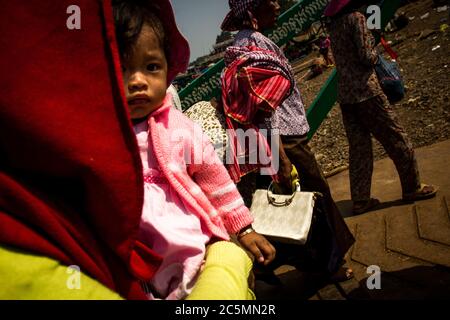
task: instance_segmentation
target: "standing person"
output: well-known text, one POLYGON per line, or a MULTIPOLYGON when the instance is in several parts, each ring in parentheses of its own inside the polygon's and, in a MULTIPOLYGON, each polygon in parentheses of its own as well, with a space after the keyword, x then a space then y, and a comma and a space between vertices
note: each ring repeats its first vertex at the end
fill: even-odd
POLYGON ((328 35, 322 34, 319 38, 319 47, 320 47, 319 51, 322 55, 325 61, 325 64, 329 67, 333 67, 334 63, 331 57, 332 56, 330 48, 330 40, 328 35))
MULTIPOLYGON (((340 268, 343 257, 355 240, 352 236, 331 196, 328 184, 315 158, 308 145, 307 133, 309 129, 300 92, 293 76, 292 69, 280 48, 273 42, 262 34, 261 31, 273 27, 280 12, 278 1, 270 0, 229 0, 230 11, 221 25, 223 31, 237 31, 233 46, 227 49, 225 59, 227 67, 222 76, 222 101, 224 108, 228 108, 240 115, 255 115, 244 120, 255 126, 270 131, 278 130, 280 134, 279 153, 280 168, 276 177, 287 191, 291 189, 291 173, 294 165, 299 174, 302 190, 318 191, 323 194, 329 223, 334 234, 335 248, 334 255, 335 263, 331 262, 326 268, 334 280, 346 280, 352 276, 352 270, 344 268, 340 268), (258 74, 273 75, 278 86, 265 88, 256 84, 252 88, 261 89, 261 93, 274 92, 260 99, 261 95, 248 90, 240 90, 248 95, 234 91, 234 69, 230 67, 240 63, 244 66, 256 67, 267 71, 260 70, 258 74), (253 60, 245 58, 253 55, 257 57, 253 60), (243 51, 242 55, 236 54, 243 51), (280 90, 268 90, 276 88, 280 90), (253 108, 258 110, 247 110, 253 108)), ((277 245, 277 257, 281 258, 281 252, 288 246, 277 245)), ((248 172, 239 172, 237 181, 248 172)), ((255 77, 249 76, 251 80, 258 80, 257 73, 255 77)), ((247 68, 245 72, 250 72, 253 68, 247 68)))
POLYGON ((357 10, 363 5, 365 1, 355 0, 332 0, 326 8, 324 14, 331 19, 327 26, 331 37, 331 46, 335 59, 338 76, 338 101, 341 106, 343 120, 349 142, 349 163, 351 195, 353 202, 353 213, 358 214, 363 213, 378 205, 380 200, 370 197, 373 162, 371 135, 375 137, 383 146, 395 165, 401 180, 403 195, 403 200, 412 201, 424 199, 435 196, 437 188, 431 185, 421 184, 417 164, 413 148, 380 86, 374 68, 377 61, 377 53, 374 47, 376 42, 367 27, 366 17, 357 10))
MULTIPOLYGON (((274 259, 275 251, 270 243, 251 228, 253 218, 209 140, 193 122, 173 106, 172 95, 167 93, 167 89, 177 73, 184 71, 189 60, 189 45, 178 30, 168 0, 148 1, 128 1, 115 1, 114 14, 126 97, 141 156, 144 178, 144 199, 139 238, 163 258, 162 263, 151 281, 147 282, 149 298, 184 299, 192 292, 205 259, 207 245, 218 241, 230 239, 229 234, 236 234, 241 245, 253 254, 257 263, 268 264, 274 259)), ((223 253, 222 260, 234 259, 234 255, 228 256, 223 253)))

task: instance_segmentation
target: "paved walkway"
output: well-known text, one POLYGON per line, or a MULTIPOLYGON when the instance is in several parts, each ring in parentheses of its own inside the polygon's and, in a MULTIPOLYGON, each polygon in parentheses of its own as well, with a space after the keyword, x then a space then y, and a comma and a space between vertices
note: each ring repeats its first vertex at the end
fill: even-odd
POLYGON ((371 196, 381 199, 382 203, 375 211, 352 217, 348 175, 348 170, 328 179, 334 198, 357 241, 346 256, 347 264, 355 271, 355 278, 344 283, 327 285, 319 284, 309 275, 299 272, 288 266, 284 266, 277 270, 283 285, 272 286, 257 280, 256 294, 260 299, 304 299, 321 300, 370 299, 450 299, 450 140, 416 150, 422 181, 440 186, 437 198, 407 204, 400 201, 401 191, 399 179, 392 161, 388 158, 375 162, 371 196), (368 290, 367 281, 372 274, 368 272, 368 266, 376 266, 381 270, 380 281, 380 289, 368 290))

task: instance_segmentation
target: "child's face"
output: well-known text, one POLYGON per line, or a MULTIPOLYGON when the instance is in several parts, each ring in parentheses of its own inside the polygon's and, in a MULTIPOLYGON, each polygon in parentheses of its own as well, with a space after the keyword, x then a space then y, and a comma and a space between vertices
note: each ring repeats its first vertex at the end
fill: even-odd
POLYGON ((122 61, 123 78, 131 119, 137 119, 145 117, 152 112, 160 107, 166 95, 167 83, 167 62, 164 51, 159 42, 153 30, 148 24, 144 24, 134 47, 128 59, 122 61))

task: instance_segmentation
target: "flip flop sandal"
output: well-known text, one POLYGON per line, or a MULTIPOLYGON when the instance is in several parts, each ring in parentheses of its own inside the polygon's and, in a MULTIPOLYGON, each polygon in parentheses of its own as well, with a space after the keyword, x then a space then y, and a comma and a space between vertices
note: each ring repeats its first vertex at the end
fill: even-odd
POLYGON ((353 205, 353 210, 352 210, 354 214, 361 214, 368 211, 373 208, 380 204, 380 202, 378 199, 374 198, 371 198, 364 203, 360 205, 353 205))
POLYGON ((406 201, 417 201, 431 198, 435 196, 438 190, 438 188, 432 185, 422 184, 421 184, 420 188, 416 191, 412 193, 404 194, 403 196, 403 200, 406 201))

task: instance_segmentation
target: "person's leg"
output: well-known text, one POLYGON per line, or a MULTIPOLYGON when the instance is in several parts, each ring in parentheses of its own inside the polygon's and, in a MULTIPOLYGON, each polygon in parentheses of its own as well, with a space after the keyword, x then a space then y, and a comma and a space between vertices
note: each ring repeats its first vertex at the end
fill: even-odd
POLYGON ((299 176, 302 190, 307 191, 317 191, 326 194, 330 194, 330 189, 325 177, 307 143, 307 136, 281 136, 281 138, 285 152, 291 162, 297 169, 299 176))
POLYGON ((308 145, 306 136, 280 136, 286 153, 293 165, 296 167, 299 174, 302 190, 307 191, 317 191, 324 195, 324 201, 325 211, 327 215, 327 219, 334 234, 336 249, 337 260, 342 260, 345 254, 354 242, 353 236, 349 230, 332 198, 328 183, 325 177, 308 145))
POLYGON ((436 194, 438 188, 432 185, 428 185, 420 183, 420 177, 414 151, 404 130, 401 126, 395 113, 389 103, 385 95, 381 95, 370 100, 371 107, 368 110, 369 114, 366 121, 368 126, 375 137, 383 146, 395 165, 400 178, 404 200, 413 201, 431 198, 436 194))
POLYGON ((420 178, 416 160, 413 148, 407 137, 406 133, 399 123, 398 119, 387 99, 385 95, 380 95, 367 101, 365 108, 365 115, 363 120, 364 124, 371 132, 374 136, 382 145, 394 163, 398 172, 404 194, 413 192, 420 187, 420 178))
POLYGON ((329 49, 328 52, 328 58, 331 65, 334 66, 335 64, 334 57, 332 52, 333 51, 329 49))
POLYGON ((351 105, 349 104, 342 104, 341 107, 343 122, 349 144, 349 170, 351 197, 353 202, 355 203, 367 201, 370 199, 371 189, 371 183, 373 168, 373 160, 372 145, 370 133, 363 125, 360 118, 360 115, 364 116, 364 110, 367 106, 363 103, 351 105))
POLYGON ((333 64, 330 58, 330 55, 329 54, 331 50, 328 48, 327 47, 324 51, 324 57, 326 66, 329 67, 333 64))

